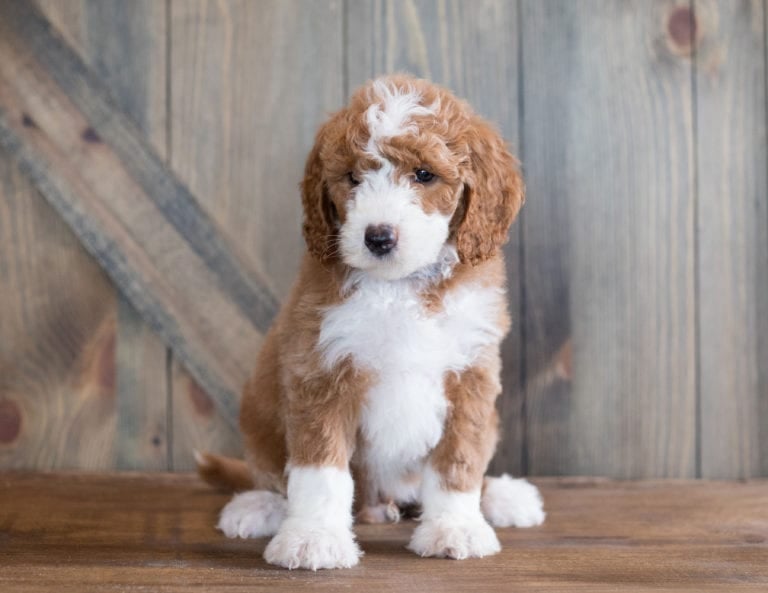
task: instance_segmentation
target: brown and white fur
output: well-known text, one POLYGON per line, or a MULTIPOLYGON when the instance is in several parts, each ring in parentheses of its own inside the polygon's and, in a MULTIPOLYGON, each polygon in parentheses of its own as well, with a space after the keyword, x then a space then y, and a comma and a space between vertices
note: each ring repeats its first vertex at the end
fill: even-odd
POLYGON ((291 568, 333 568, 355 566, 361 554, 352 531, 354 498, 356 519, 366 522, 396 521, 405 506, 420 505, 423 511, 408 548, 423 556, 478 557, 498 552, 501 546, 491 526, 536 526, 545 519, 538 491, 525 480, 483 477, 499 437, 495 401, 501 389, 499 345, 510 325, 505 298, 505 269, 500 249, 525 196, 516 161, 496 131, 446 90, 425 81, 401 75, 376 79, 353 94, 349 104, 321 127, 307 162, 302 188, 307 250, 296 285, 265 340, 254 374, 244 390, 240 419, 249 465, 212 455, 197 455, 201 473, 209 482, 253 490, 239 494, 223 509, 219 526, 230 537, 274 536, 264 552, 267 562, 291 568))

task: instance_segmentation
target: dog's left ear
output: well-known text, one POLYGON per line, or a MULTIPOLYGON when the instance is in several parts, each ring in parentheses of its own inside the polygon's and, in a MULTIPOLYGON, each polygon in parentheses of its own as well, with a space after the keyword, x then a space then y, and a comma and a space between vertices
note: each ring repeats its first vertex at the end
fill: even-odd
POLYGON ((315 142, 308 156, 301 186, 302 203, 304 212, 303 233, 309 252, 320 261, 326 263, 334 259, 336 251, 335 245, 336 233, 333 224, 333 208, 323 174, 323 163, 321 154, 326 143, 334 141, 329 137, 343 113, 339 112, 323 125, 316 134, 315 142))
POLYGON ((506 241, 509 229, 524 201, 524 184, 520 175, 518 160, 511 155, 499 133, 479 117, 475 117, 467 141, 470 152, 470 173, 465 182, 463 203, 463 217, 456 231, 456 243, 460 260, 464 263, 477 264, 494 256, 506 241))

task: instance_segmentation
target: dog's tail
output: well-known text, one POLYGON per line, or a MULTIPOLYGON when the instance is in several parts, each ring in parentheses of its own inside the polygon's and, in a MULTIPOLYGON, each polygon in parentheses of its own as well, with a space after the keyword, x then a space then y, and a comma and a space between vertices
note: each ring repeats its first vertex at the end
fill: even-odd
POLYGON ((254 488, 254 479, 245 461, 238 459, 194 451, 198 475, 207 483, 213 486, 224 490, 233 492, 249 490, 254 488))

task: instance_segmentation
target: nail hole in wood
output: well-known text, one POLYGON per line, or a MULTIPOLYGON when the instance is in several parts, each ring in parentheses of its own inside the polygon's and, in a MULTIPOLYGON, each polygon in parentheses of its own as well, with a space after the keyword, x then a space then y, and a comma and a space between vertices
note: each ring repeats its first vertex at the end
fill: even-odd
POLYGON ((82 135, 82 139, 87 142, 92 143, 101 143, 101 138, 93 128, 89 127, 83 131, 82 135))

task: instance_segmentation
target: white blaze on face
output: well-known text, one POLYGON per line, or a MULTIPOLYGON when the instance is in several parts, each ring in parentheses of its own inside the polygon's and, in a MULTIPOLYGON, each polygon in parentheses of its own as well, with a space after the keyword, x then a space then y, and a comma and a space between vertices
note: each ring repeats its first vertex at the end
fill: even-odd
POLYGON ((412 118, 416 116, 434 115, 437 105, 425 106, 421 105, 421 95, 415 89, 409 88, 402 89, 388 86, 382 81, 374 81, 372 88, 372 105, 366 110, 366 121, 370 135, 366 152, 381 160, 376 144, 379 139, 389 138, 410 133, 417 133, 418 129, 412 118))
POLYGON ((418 129, 412 117, 433 114, 437 106, 422 106, 420 94, 413 89, 400 89, 388 86, 383 81, 375 81, 372 88, 374 102, 366 112, 366 120, 370 135, 365 151, 381 164, 380 169, 365 172, 347 208, 347 218, 341 230, 341 250, 344 261, 352 267, 366 271, 376 277, 389 280, 402 278, 437 261, 448 235, 449 217, 437 212, 428 215, 421 207, 419 195, 406 175, 399 177, 394 165, 381 155, 378 145, 380 140, 408 134, 418 134, 418 129), (396 247, 385 256, 375 256, 365 245, 365 231, 371 225, 389 225, 394 228, 398 238, 396 247))

